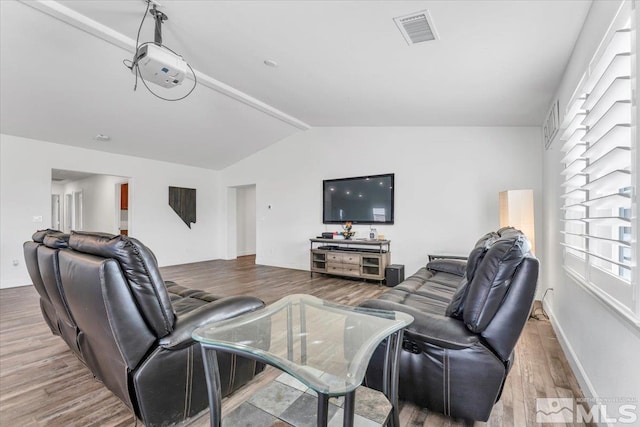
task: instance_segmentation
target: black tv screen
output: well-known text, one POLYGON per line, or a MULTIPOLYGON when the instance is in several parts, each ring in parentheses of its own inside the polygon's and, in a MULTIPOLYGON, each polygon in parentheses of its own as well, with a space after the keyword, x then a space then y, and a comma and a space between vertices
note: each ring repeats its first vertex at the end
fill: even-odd
POLYGON ((343 223, 349 221, 360 224, 394 224, 394 174, 384 174, 369 176, 327 180, 323 180, 323 223, 328 224, 343 223))

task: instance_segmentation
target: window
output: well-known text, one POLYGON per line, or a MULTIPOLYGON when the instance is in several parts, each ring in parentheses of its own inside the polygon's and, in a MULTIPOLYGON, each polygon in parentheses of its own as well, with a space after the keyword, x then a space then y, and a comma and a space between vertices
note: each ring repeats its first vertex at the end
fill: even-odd
POLYGON ((632 202, 634 191, 632 180, 632 148, 635 144, 632 128, 635 111, 632 94, 632 36, 629 5, 625 4, 600 47, 569 103, 563 123, 564 130, 561 136, 563 157, 561 161, 563 165, 562 177, 564 266, 611 304, 637 318, 633 288, 634 274, 632 236, 633 227, 632 202))

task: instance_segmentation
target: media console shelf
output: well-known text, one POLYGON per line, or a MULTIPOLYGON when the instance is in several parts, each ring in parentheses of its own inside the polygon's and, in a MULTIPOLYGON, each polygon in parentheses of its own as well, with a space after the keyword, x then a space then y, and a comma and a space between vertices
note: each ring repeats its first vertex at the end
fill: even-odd
POLYGON ((313 238, 310 241, 310 267, 311 277, 314 273, 320 273, 383 281, 385 277, 385 269, 390 262, 390 240, 348 240, 313 238))

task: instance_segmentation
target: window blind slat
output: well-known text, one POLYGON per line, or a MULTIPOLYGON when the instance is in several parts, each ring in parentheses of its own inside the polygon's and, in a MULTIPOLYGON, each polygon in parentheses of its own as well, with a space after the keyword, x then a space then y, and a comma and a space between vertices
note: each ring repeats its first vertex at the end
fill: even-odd
POLYGON ((585 81, 584 90, 587 93, 591 93, 598 82, 605 73, 616 56, 623 54, 631 54, 631 29, 625 28, 615 32, 596 64, 590 69, 590 77, 585 81))
POLYGON ((618 147, 630 147, 631 132, 630 132, 631 128, 629 124, 618 124, 614 126, 600 138, 590 142, 590 146, 584 153, 584 157, 592 160, 596 159, 612 149, 618 147))
POLYGON ((567 176, 566 180, 567 179, 572 176, 573 176, 577 173, 582 172, 587 168, 587 160, 582 158, 578 158, 571 163, 567 165, 561 173, 561 175, 567 176))
MULTIPOLYGON (((598 91, 598 87, 608 87, 616 78, 620 77, 629 76, 631 68, 631 56, 629 52, 616 54, 611 61, 600 78, 595 84, 591 94, 598 91)), ((592 95, 591 99, 587 100, 582 104, 581 108, 588 110, 592 108, 592 105, 598 98, 592 95)))
MULTIPOLYGON (((590 164, 580 171, 588 175, 602 175, 602 171, 609 169, 610 170, 616 166, 614 165, 626 164, 630 164, 630 159, 631 152, 629 147, 616 147, 598 157, 594 156, 589 158, 590 164)), ((579 162, 576 164, 583 164, 579 162)))
POLYGON ((619 192, 619 189, 629 187, 631 184, 631 175, 630 171, 624 170, 616 170, 609 173, 582 186, 582 188, 591 191, 593 191, 601 195, 606 194, 614 194, 619 192))
POLYGON ((587 145, 583 143, 579 143, 581 144, 577 144, 567 152, 561 161, 562 163, 569 164, 573 162, 582 156, 586 149, 587 145))
POLYGON ((585 127, 582 123, 586 116, 586 112, 582 111, 577 114, 572 118, 567 127, 560 137, 561 140, 566 140, 570 138, 573 133, 580 129, 585 129, 585 127))
POLYGON ((579 238, 590 240, 594 240, 603 241, 609 242, 617 246, 625 247, 629 247, 631 246, 630 242, 595 236, 584 234, 567 232, 565 231, 561 231, 561 234, 574 237, 579 238))
POLYGON ((592 127, 590 127, 582 139, 583 142, 592 143, 600 139, 610 131, 615 125, 630 125, 631 121, 631 112, 630 103, 627 101, 618 101, 613 104, 598 121, 594 123, 592 127))
POLYGON ((580 203, 576 203, 576 204, 567 205, 562 207, 561 209, 566 211, 570 211, 583 212, 586 208, 587 207, 580 203))
MULTIPOLYGON (((577 114, 586 114, 585 109, 583 109, 584 102, 586 101, 586 93, 581 92, 575 94, 573 99, 569 101, 567 109, 565 113, 564 119, 561 125, 561 129, 566 129, 570 123, 577 114)), ((564 131, 560 139, 564 140, 568 139, 568 134, 566 139, 562 137, 565 136, 564 131)))
POLYGON ((572 246, 565 243, 560 244, 565 247, 574 251, 580 252, 599 259, 606 262, 623 268, 629 269, 632 267, 628 264, 622 263, 618 261, 612 260, 598 254, 576 246, 572 246))
POLYGON ((600 120, 613 106, 617 102, 631 102, 631 84, 629 76, 616 78, 606 89, 605 92, 596 97, 594 94, 589 95, 588 100, 593 99, 593 105, 586 107, 589 111, 582 123, 584 125, 590 127, 600 120))
POLYGON ((603 225, 626 226, 631 223, 629 218, 618 217, 614 216, 608 217, 602 217, 590 216, 592 217, 582 218, 582 220, 589 223, 593 223, 603 225))
POLYGON ((630 203, 631 201, 630 196, 623 194, 619 193, 615 193, 592 199, 582 202, 583 206, 591 207, 595 209, 614 208, 620 208, 618 207, 626 208, 630 207, 630 203))
POLYGON ((579 128, 574 131, 569 137, 566 141, 561 148, 562 153, 563 152, 567 152, 569 150, 578 143, 582 143, 581 142, 582 137, 586 134, 586 128, 579 128))
POLYGON ((568 179, 563 183, 561 185, 562 187, 571 188, 583 188, 587 182, 587 175, 585 174, 577 174, 572 177, 568 179))
POLYGON ((560 195, 561 198, 566 199, 574 198, 575 199, 582 199, 582 200, 586 199, 587 190, 580 188, 579 189, 575 189, 560 195))

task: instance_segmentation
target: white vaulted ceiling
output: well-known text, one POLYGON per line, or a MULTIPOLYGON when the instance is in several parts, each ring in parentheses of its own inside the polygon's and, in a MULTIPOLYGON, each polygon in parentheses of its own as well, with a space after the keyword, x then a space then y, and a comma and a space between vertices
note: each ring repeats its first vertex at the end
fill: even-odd
MULTIPOLYGON (((170 18, 163 27, 164 43, 185 57, 206 81, 190 97, 178 102, 164 102, 153 97, 141 86, 133 93, 134 77, 121 62, 132 57, 132 46, 146 4, 142 0, 112 1, 1 2, 0 117, 1 132, 88 148, 220 169, 309 126, 541 126, 591 3, 571 0, 489 1, 161 1, 162 9, 170 18), (393 18, 428 8, 440 40, 408 46, 395 25, 393 18), (112 137, 110 142, 98 142, 92 139, 98 132, 112 137), (277 68, 264 66, 266 58, 278 62, 277 68)), ((149 42, 153 36, 153 20, 146 20, 141 39, 149 42)))

